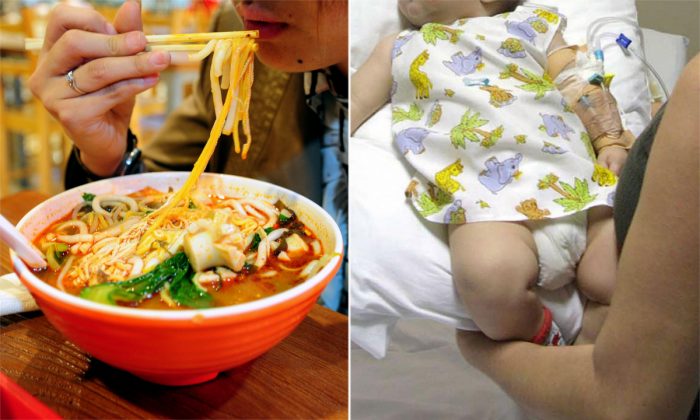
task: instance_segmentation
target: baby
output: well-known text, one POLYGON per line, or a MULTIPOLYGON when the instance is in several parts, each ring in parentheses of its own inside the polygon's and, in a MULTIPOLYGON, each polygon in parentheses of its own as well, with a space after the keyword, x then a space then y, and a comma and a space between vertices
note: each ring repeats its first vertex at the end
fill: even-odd
POLYGON ((394 142, 417 172, 406 193, 418 212, 428 220, 448 225, 453 277, 457 291, 479 328, 493 340, 524 339, 540 344, 557 345, 566 344, 548 308, 543 307, 533 290, 535 284, 553 290, 575 279, 587 298, 609 304, 614 284, 617 255, 610 207, 618 174, 625 160, 633 138, 622 127, 614 98, 607 92, 608 77, 576 47, 566 45, 561 34, 566 19, 555 11, 538 6, 516 6, 518 1, 498 0, 465 1, 443 0, 399 0, 399 11, 420 30, 410 30, 381 40, 366 63, 351 78, 352 132, 391 97, 394 142))

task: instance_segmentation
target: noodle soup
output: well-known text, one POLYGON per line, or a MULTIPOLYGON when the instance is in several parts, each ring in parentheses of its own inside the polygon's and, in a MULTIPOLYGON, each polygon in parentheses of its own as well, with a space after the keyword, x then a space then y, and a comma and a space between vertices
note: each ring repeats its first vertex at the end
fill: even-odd
MULTIPOLYGON (((95 358, 149 381, 171 385, 185 385, 203 382, 214 378, 220 372, 249 362, 278 344, 294 330, 314 306, 324 288, 339 269, 344 247, 340 230, 330 215, 314 202, 292 191, 258 180, 222 174, 202 174, 197 183, 197 189, 189 195, 194 202, 261 197, 273 206, 280 198, 321 242, 323 256, 318 266, 320 270, 288 290, 268 297, 240 304, 203 309, 180 306, 180 310, 135 309, 126 305, 97 303, 60 290, 38 277, 17 255, 11 252, 13 268, 51 324, 67 339, 95 358)), ((84 192, 99 195, 128 195, 136 200, 134 192, 149 186, 172 198, 169 189, 178 190, 190 174, 185 172, 153 172, 98 181, 68 190, 50 198, 29 212, 16 226, 27 238, 35 238, 38 245, 56 222, 72 214, 72 209, 82 204, 84 192)), ((140 219, 152 227, 157 216, 166 212, 155 200, 148 206, 157 209, 140 219)), ((184 200, 173 208, 172 217, 189 207, 189 200, 184 200)), ((125 230, 135 229, 134 234, 148 229, 143 226, 135 225, 125 230)), ((80 228, 71 228, 64 234, 78 234, 80 228)), ((164 229, 171 218, 169 210, 164 218, 164 229)), ((153 296, 146 304, 159 300, 160 296, 153 296)), ((105 210, 114 211, 105 203, 105 210)), ((126 296, 130 290, 121 290, 126 296)))
POLYGON ((221 196, 192 193, 187 202, 170 209, 164 209, 174 194, 146 188, 128 195, 83 193, 83 201, 64 217, 53 224, 36 239, 35 244, 47 257, 49 269, 36 274, 44 281, 68 293, 105 304, 152 309, 184 309, 226 306, 255 300, 287 290, 315 274, 327 261, 320 241, 283 202, 243 196, 221 196))

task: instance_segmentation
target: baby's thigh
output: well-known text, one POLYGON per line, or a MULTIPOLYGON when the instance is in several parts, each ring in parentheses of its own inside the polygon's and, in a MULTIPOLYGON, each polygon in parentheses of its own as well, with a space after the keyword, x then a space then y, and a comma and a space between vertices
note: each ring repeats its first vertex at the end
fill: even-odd
POLYGON ((481 295, 501 292, 505 290, 522 291, 533 286, 538 278, 538 264, 537 249, 530 230, 522 224, 515 222, 478 222, 459 225, 451 225, 449 229, 449 240, 453 278, 460 294, 464 293, 481 295))

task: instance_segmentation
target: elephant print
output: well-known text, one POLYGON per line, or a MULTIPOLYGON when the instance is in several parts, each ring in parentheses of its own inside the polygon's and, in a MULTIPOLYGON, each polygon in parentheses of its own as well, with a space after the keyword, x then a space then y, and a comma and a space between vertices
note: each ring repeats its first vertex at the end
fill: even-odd
POLYGON ((401 49, 407 42, 411 40, 416 33, 410 33, 410 34, 399 36, 394 42, 392 49, 392 60, 402 54, 402 50, 401 49))
POLYGON ((520 176, 519 166, 522 160, 522 154, 518 153, 513 157, 500 162, 494 157, 489 158, 485 163, 486 169, 481 171, 478 177, 480 183, 488 189, 494 194, 503 189, 507 185, 512 182, 513 178, 520 176))
POLYGON ((474 72, 483 66, 482 61, 482 49, 477 47, 473 52, 466 56, 461 51, 452 55, 450 61, 443 61, 444 66, 446 67, 458 76, 465 76, 474 72))
POLYGON ((570 140, 569 133, 574 133, 574 130, 566 124, 561 116, 555 115, 540 114, 544 124, 540 126, 540 129, 546 131, 547 135, 551 137, 557 137, 560 135, 567 140, 570 140))
POLYGON ((549 142, 545 141, 544 140, 543 145, 541 151, 545 153, 552 154, 562 154, 567 153, 567 150, 566 150, 559 146, 549 142))
POLYGON ((419 127, 413 127, 402 130, 395 136, 395 141, 401 153, 405 155, 410 151, 414 154, 419 154, 425 152, 425 147, 423 143, 424 139, 430 134, 429 130, 419 127))
POLYGON ((513 21, 506 21, 507 32, 529 42, 534 44, 534 41, 538 33, 545 33, 549 29, 547 24, 543 19, 533 16, 521 22, 513 21))

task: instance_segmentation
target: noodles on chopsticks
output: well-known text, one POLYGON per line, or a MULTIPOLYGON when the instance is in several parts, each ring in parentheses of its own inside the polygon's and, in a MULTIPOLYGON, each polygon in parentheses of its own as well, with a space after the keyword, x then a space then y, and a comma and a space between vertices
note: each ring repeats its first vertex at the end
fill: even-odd
POLYGON ((161 225, 170 212, 178 206, 187 206, 189 194, 206 167, 222 134, 233 134, 235 153, 241 153, 242 160, 246 158, 251 142, 248 115, 253 79, 254 52, 258 49, 252 36, 227 39, 212 39, 198 52, 188 55, 188 60, 199 60, 213 53, 210 69, 210 82, 216 117, 215 121, 206 144, 195 164, 190 175, 181 188, 160 208, 149 216, 156 218, 142 237, 141 243, 161 225), (246 142, 241 150, 238 129, 242 122, 246 142), (227 90, 226 101, 222 103, 221 92, 223 84, 227 90))

